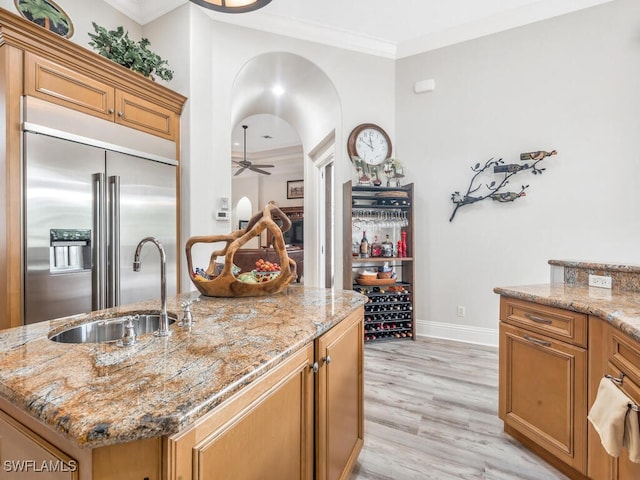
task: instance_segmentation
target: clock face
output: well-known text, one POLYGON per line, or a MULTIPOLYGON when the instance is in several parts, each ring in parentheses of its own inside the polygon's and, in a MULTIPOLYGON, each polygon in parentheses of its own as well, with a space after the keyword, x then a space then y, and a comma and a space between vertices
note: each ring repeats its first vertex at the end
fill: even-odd
POLYGON ((350 134, 347 147, 349 155, 358 157, 364 162, 369 165, 381 165, 386 159, 390 157, 392 148, 390 139, 384 130, 375 124, 361 124, 354 129, 350 134))

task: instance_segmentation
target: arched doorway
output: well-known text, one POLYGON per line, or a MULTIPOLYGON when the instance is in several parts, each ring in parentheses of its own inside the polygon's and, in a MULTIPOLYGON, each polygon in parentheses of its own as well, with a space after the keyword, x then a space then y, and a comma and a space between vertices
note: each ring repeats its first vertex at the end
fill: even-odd
POLYGON ((322 146, 326 147, 327 139, 335 138, 335 131, 341 129, 341 107, 335 87, 327 75, 314 64, 301 56, 284 52, 273 52, 260 55, 247 62, 237 75, 232 89, 231 110, 231 124, 235 126, 253 115, 268 114, 276 116, 288 123, 298 134, 302 147, 304 194, 304 244, 305 284, 313 286, 332 286, 332 269, 327 267, 334 264, 334 223, 332 206, 335 202, 332 189, 328 199, 325 177, 328 166, 325 158, 318 164, 310 153, 322 146))

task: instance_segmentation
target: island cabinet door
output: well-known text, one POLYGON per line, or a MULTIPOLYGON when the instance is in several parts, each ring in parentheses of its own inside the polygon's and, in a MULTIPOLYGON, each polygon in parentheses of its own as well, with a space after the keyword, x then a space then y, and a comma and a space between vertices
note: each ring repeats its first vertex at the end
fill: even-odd
POLYGON ((169 438, 167 444, 168 480, 227 480, 298 479, 309 480, 313 478, 313 345, 309 345, 286 360, 276 368, 219 405, 189 430, 169 438))
POLYGON ((500 359, 499 414, 505 425, 505 431, 528 443, 532 443, 581 474, 586 474, 587 354, 585 349, 525 330, 501 322, 499 354, 500 359))
POLYGON ((316 358, 319 367, 316 382, 316 412, 317 416, 316 431, 316 479, 323 480, 348 479, 362 448, 364 436, 363 393, 363 312, 361 308, 317 339, 316 358))
POLYGON ((27 428, 0 410, 0 478, 5 480, 36 479, 40 478, 50 480, 78 480, 79 470, 79 463, 27 428))

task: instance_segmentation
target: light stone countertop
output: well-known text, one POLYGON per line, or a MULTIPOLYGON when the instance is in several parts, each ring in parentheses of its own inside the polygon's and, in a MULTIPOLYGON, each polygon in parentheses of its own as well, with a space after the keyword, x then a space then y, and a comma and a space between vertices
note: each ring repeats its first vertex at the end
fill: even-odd
POLYGON ((632 291, 619 291, 573 284, 553 283, 547 284, 494 288, 494 292, 504 296, 533 302, 549 306, 561 308, 596 316, 608 322, 640 342, 640 293, 632 291))
POLYGON ((168 299, 168 311, 180 320, 182 300, 201 297, 192 307, 195 324, 190 330, 172 324, 172 336, 160 338, 149 334, 138 337, 139 342, 131 347, 121 348, 111 343, 69 344, 53 342, 47 337, 69 326, 128 312, 159 311, 159 301, 147 302, 0 331, 0 396, 83 447, 94 447, 173 434, 185 428, 224 400, 332 327, 365 302, 367 297, 352 291, 339 291, 293 285, 280 294, 262 297, 232 298, 209 298, 194 292, 168 299))

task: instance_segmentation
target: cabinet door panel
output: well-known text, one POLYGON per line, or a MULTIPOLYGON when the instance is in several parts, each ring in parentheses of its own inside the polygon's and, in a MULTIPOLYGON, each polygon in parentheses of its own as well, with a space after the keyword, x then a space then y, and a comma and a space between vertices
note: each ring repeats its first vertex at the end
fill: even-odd
POLYGON ((586 473, 586 422, 587 350, 501 323, 500 328, 500 396, 499 413, 504 422, 580 472, 586 473))
POLYGON ((1 478, 9 480, 14 479, 24 479, 35 478, 45 480, 78 480, 78 462, 65 454, 49 443, 4 413, 0 411, 0 466, 1 478))
POLYGON ((171 140, 177 140, 177 128, 178 118, 176 114, 170 110, 133 95, 118 90, 116 93, 116 107, 117 111, 116 122, 145 132, 171 140))
POLYGON ((309 480, 313 478, 313 372, 310 367, 313 362, 313 346, 309 345, 291 356, 275 369, 224 402, 190 429, 168 439, 167 478, 177 480, 243 479, 250 480, 260 480, 266 478, 301 479, 309 480))
POLYGON ((27 52, 25 56, 25 88, 26 94, 94 116, 113 121, 114 117, 114 88, 60 65, 27 52))
POLYGON ((317 474, 316 478, 326 480, 347 478, 362 447, 364 434, 363 423, 363 311, 359 310, 319 338, 316 356, 320 366, 317 382, 317 474))

